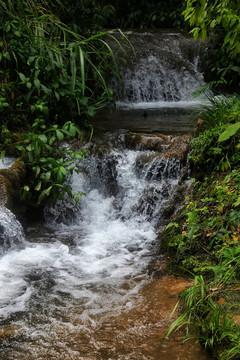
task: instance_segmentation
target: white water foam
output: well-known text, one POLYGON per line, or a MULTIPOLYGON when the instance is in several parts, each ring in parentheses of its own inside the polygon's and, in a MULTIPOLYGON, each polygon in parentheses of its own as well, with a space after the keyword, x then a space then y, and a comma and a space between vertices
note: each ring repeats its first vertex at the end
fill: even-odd
POLYGON ((8 168, 12 166, 16 159, 17 158, 11 157, 5 157, 2 159, 1 157, 0 162, 0 169, 4 168, 8 168))
POLYGON ((183 109, 198 109, 204 105, 209 106, 210 106, 210 103, 206 97, 202 96, 197 99, 192 100, 172 101, 167 101, 169 102, 163 101, 146 102, 142 101, 136 102, 131 102, 127 103, 123 101, 117 101, 116 103, 117 107, 123 110, 144 109, 166 109, 170 108, 183 109))
MULTIPOLYGON (((86 195, 81 198, 79 205, 67 202, 49 210, 51 218, 48 243, 41 242, 41 232, 37 238, 38 244, 26 242, 24 250, 11 250, 0 258, 0 317, 5 318, 12 314, 24 311, 34 311, 35 301, 50 302, 47 306, 51 309, 51 299, 61 299, 66 307, 71 299, 81 299, 83 310, 82 317, 98 311, 109 311, 110 307, 129 306, 130 295, 136 293, 142 279, 147 275, 142 273, 149 261, 148 256, 152 243, 156 237, 153 223, 146 221, 144 214, 139 214, 136 210, 140 195, 148 182, 144 177, 137 177, 135 173, 135 164, 138 152, 128 151, 123 155, 114 152, 115 157, 118 158, 117 169, 117 177, 118 185, 121 190, 118 197, 104 195, 99 188, 91 188, 91 181, 84 173, 73 176, 73 191, 85 191, 86 195), (60 213, 68 210, 72 205, 75 215, 75 219, 71 225, 62 223, 57 220, 60 213), (121 288, 128 281, 128 291, 121 288), (64 238, 64 245, 60 240, 64 238), (48 295, 45 300, 46 290, 48 295), (111 295, 107 296, 110 290, 111 295)), ((92 168, 92 177, 98 176, 92 168)), ((88 167, 95 166, 88 160, 88 167)))

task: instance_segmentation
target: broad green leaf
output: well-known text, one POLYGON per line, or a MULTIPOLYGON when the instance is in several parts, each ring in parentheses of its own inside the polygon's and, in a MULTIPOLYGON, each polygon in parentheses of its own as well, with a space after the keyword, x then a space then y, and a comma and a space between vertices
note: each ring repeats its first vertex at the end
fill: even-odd
POLYGON ((240 122, 238 122, 229 126, 228 127, 219 137, 218 142, 223 142, 227 140, 231 137, 235 135, 240 128, 240 122))
POLYGON ((46 135, 42 135, 44 134, 40 135, 39 134, 38 138, 40 141, 46 144, 47 143, 47 139, 46 135))
POLYGON ((36 191, 40 191, 42 184, 42 183, 43 182, 39 181, 35 188, 36 191))
POLYGON ((35 78, 34 80, 34 84, 37 89, 40 89, 40 83, 39 79, 35 78))
POLYGON ((51 90, 46 87, 46 86, 42 84, 40 85, 45 94, 48 95, 50 94, 51 90))
POLYGON ((54 135, 50 138, 49 142, 49 146, 50 144, 51 146, 56 139, 56 136, 54 135))
POLYGON ((4 54, 3 52, 3 56, 8 60, 10 60, 10 56, 9 52, 5 52, 4 54))
POLYGON ((20 73, 18 74, 21 80, 21 81, 25 83, 26 82, 26 78, 24 74, 22 73, 20 73))
POLYGON ((66 170, 63 166, 60 166, 60 169, 63 175, 66 176, 67 173, 66 170))
POLYGON ((39 175, 41 170, 39 166, 38 165, 35 169, 35 177, 37 178, 39 175))
POLYGON ((45 193, 47 197, 48 195, 49 197, 52 187, 52 186, 51 186, 47 188, 45 193))
POLYGON ((27 151, 32 151, 33 149, 33 145, 31 144, 33 143, 29 144, 26 148, 27 151))
POLYGON ((28 66, 29 65, 34 61, 35 57, 36 56, 30 56, 27 61, 28 66))
POLYGON ((59 140, 63 140, 64 138, 64 137, 63 133, 59 130, 57 130, 56 133, 56 135, 59 140))
POLYGON ((63 181, 63 174, 60 168, 57 173, 57 180, 60 185, 63 181))
POLYGON ((21 37, 21 33, 18 31, 14 31, 14 33, 17 37, 21 37))

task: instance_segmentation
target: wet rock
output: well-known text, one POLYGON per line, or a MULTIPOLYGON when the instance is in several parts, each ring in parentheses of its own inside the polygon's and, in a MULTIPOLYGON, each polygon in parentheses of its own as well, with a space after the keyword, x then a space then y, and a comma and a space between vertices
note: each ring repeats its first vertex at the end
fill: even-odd
POLYGON ((160 134, 144 134, 146 133, 139 134, 128 132, 125 136, 125 146, 130 149, 137 150, 148 150, 157 152, 161 154, 161 156, 167 159, 179 159, 183 162, 186 157, 187 153, 189 149, 189 144, 192 137, 191 135, 181 135, 177 136, 160 134))
POLYGON ((4 169, 0 169, 0 205, 5 205, 10 208, 13 207, 14 203, 17 198, 19 194, 19 191, 25 176, 25 166, 18 158, 10 168, 4 169))

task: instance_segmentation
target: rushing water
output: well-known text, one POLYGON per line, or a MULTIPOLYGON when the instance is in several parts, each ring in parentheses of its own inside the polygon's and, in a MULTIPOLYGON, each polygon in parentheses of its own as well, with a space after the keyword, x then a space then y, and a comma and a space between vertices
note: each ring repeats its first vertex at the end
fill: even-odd
POLYGON ((119 99, 119 103, 125 107, 128 102, 130 105, 141 104, 146 107, 146 103, 155 107, 161 107, 161 102, 166 102, 187 101, 192 100, 192 93, 204 84, 203 76, 201 73, 199 58, 200 45, 191 38, 180 33, 163 31, 165 32, 143 32, 139 37, 139 33, 129 32, 127 35, 130 42, 133 46, 135 52, 132 52, 131 47, 125 46, 125 53, 120 55, 125 57, 122 67, 123 85, 124 83, 123 94, 117 83, 115 87, 119 99))
POLYGON ((3 159, 0 159, 0 169, 3 168, 7 168, 11 167, 11 166, 14 162, 17 159, 12 157, 11 157, 7 157, 3 159))
POLYGON ((0 213, 0 317, 2 329, 0 333, 0 360, 89 360, 126 359, 147 360, 156 359, 203 360, 207 358, 198 347, 191 344, 186 347, 180 345, 181 332, 166 343, 162 341, 167 328, 167 320, 176 302, 178 292, 189 284, 167 276, 159 277, 159 273, 164 273, 164 258, 159 252, 158 232, 184 200, 183 187, 187 188, 189 181, 185 158, 186 148, 181 144, 187 143, 189 138, 159 135, 135 134, 123 130, 104 135, 88 145, 89 157, 77 165, 79 171, 68 180, 74 192, 85 192, 78 204, 68 198, 45 208, 45 223, 28 224, 24 236, 22 227, 10 211, 2 207, 0 213))

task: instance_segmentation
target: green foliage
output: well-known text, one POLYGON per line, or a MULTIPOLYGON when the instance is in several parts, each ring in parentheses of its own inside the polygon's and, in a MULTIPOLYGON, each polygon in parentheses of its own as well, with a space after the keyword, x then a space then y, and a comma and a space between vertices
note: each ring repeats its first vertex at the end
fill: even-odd
POLYGON ((164 242, 164 248, 170 256, 168 261, 169 265, 195 276, 194 285, 184 291, 181 295, 183 309, 181 315, 171 324, 167 336, 181 327, 185 326, 186 332, 185 341, 194 338, 219 359, 238 359, 240 354, 239 340, 240 328, 235 323, 234 315, 239 313, 240 295, 239 291, 240 269, 240 171, 239 166, 226 174, 213 173, 201 182, 196 182, 191 197, 186 198, 186 205, 175 219, 174 223, 170 223, 165 231, 164 242), (234 293, 233 301, 229 295, 234 293))
POLYGON ((205 104, 199 114, 199 117, 204 120, 204 124, 206 128, 211 128, 215 126, 222 125, 229 123, 234 123, 239 120, 240 104, 240 99, 239 95, 235 94, 228 96, 214 96, 211 94, 207 94, 208 103, 205 107, 205 104))
MULTIPOLYGON (((169 251, 173 257, 172 261, 177 262, 182 269, 187 269, 199 273, 204 273, 213 276, 213 273, 217 271, 215 265, 220 264, 219 266, 228 266, 230 260, 236 267, 236 257, 239 251, 238 241, 240 241, 239 232, 240 206, 240 199, 239 195, 240 187, 240 178, 239 169, 237 168, 225 176, 216 176, 216 174, 206 179, 202 184, 196 182, 191 200, 190 198, 182 211, 179 223, 170 223, 166 229, 168 240, 169 251)), ((236 271, 236 275, 239 269, 237 264, 236 271)))
POLYGON ((186 8, 183 14, 186 22, 188 22, 192 30, 191 31, 195 39, 205 40, 208 34, 210 34, 210 39, 209 48, 204 57, 204 61, 206 64, 206 69, 209 74, 209 68, 213 76, 217 76, 223 79, 227 80, 227 85, 230 85, 235 88, 239 87, 240 75, 240 63, 239 59, 240 47, 240 15, 239 11, 240 7, 240 1, 224 0, 218 0, 211 2, 204 0, 187 0, 186 8))
MULTIPOLYGON (((76 32, 61 21, 57 15, 51 12, 49 7, 44 0, 38 0, 37 2, 29 1, 0 1, 0 29, 1 35, 0 48, 1 52, 0 61, 1 94, 0 109, 3 117, 10 127, 14 121, 15 126, 23 125, 33 121, 37 117, 44 118, 46 121, 64 123, 66 118, 79 123, 86 122, 88 117, 93 116, 95 111, 113 100, 113 92, 107 87, 105 76, 107 72, 112 71, 118 76, 118 70, 112 49, 105 40, 106 36, 114 37, 106 32, 85 37, 76 32)), ((56 6, 58 2, 52 1, 56 6)))
POLYGON ((93 0, 72 0, 74 1, 63 0, 64 7, 62 16, 67 23, 72 23, 79 27, 83 33, 88 33, 92 31, 100 31, 105 28, 109 28, 109 25, 114 28, 117 26, 112 20, 115 16, 116 11, 115 6, 115 2, 109 2, 93 0))
POLYGON ((238 131, 240 128, 240 122, 233 124, 228 126, 224 132, 219 136, 218 142, 223 142, 229 139, 235 135, 238 131))
POLYGON ((107 28, 135 29, 172 28, 177 28, 184 27, 184 20, 181 14, 184 9, 184 0, 179 1, 175 0, 164 0, 160 2, 156 0, 149 2, 141 0, 133 0, 127 2, 123 0, 106 1, 104 0, 74 0, 70 2, 67 0, 62 0, 64 6, 59 14, 59 17, 68 23, 73 23, 80 27, 82 31, 86 34, 92 30, 97 31, 107 28))
POLYGON ((210 2, 206 0, 187 0, 187 4, 186 8, 183 13, 185 20, 189 22, 190 26, 194 28, 191 31, 195 39, 199 39, 200 38, 203 42, 206 38, 207 32, 211 30, 221 28, 225 30, 225 36, 224 40, 223 47, 226 47, 227 51, 235 56, 240 53, 240 49, 239 34, 240 36, 239 19, 240 21, 239 14, 240 4, 239 0, 234 1, 228 0, 217 0, 213 2, 210 2))
MULTIPOLYGON (((239 356, 239 344, 240 328, 236 325, 232 316, 227 313, 225 307, 218 304, 217 301, 220 290, 220 283, 217 288, 216 284, 206 284, 202 276, 195 276, 194 285, 182 292, 181 297, 184 301, 184 312, 172 323, 166 336, 167 338, 174 331, 178 330, 183 325, 186 329, 185 341, 194 338, 206 349, 213 351, 217 346, 221 349, 218 355, 218 359, 230 359, 237 355, 239 356), (193 328, 195 332, 192 331, 193 328)), ((175 306, 174 313, 176 310, 175 306)))
POLYGON ((203 127, 204 131, 192 140, 192 151, 189 159, 195 170, 204 169, 205 172, 209 171, 227 171, 237 166, 240 160, 240 136, 239 129, 240 99, 238 95, 234 95, 230 97, 209 97, 211 106, 206 107, 201 111, 199 115, 203 120, 203 127))
POLYGON ((86 156, 86 151, 74 152, 62 144, 63 141, 68 141, 77 136, 82 136, 82 132, 77 125, 69 121, 60 127, 56 124, 47 128, 43 120, 37 119, 32 126, 32 130, 23 135, 19 145, 15 147, 18 151, 20 156, 25 162, 28 174, 26 178, 30 180, 23 186, 22 193, 22 200, 29 203, 39 205, 44 202, 49 198, 52 202, 63 197, 66 192, 71 197, 75 197, 82 194, 72 194, 71 188, 66 182, 68 174, 73 173, 73 171, 77 171, 74 162, 81 159, 86 156))
MULTIPOLYGON (((22 199, 33 204, 39 205, 49 199, 54 201, 65 193, 73 197, 71 190, 66 181, 68 173, 75 170, 73 163, 75 158, 79 160, 84 156, 85 152, 75 152, 65 149, 61 143, 74 137, 83 136, 80 127, 89 126, 89 120, 97 110, 113 102, 113 92, 107 86, 107 75, 112 72, 118 77, 118 69, 113 51, 106 38, 110 37, 116 48, 120 46, 119 41, 112 34, 107 32, 82 35, 81 26, 68 26, 62 20, 66 9, 61 1, 55 0, 48 2, 44 0, 4 1, 0 0, 0 105, 1 121, 0 148, 2 157, 5 153, 17 152, 27 164, 28 180, 23 189, 22 199)), ((79 200, 79 194, 74 199, 79 200)))

